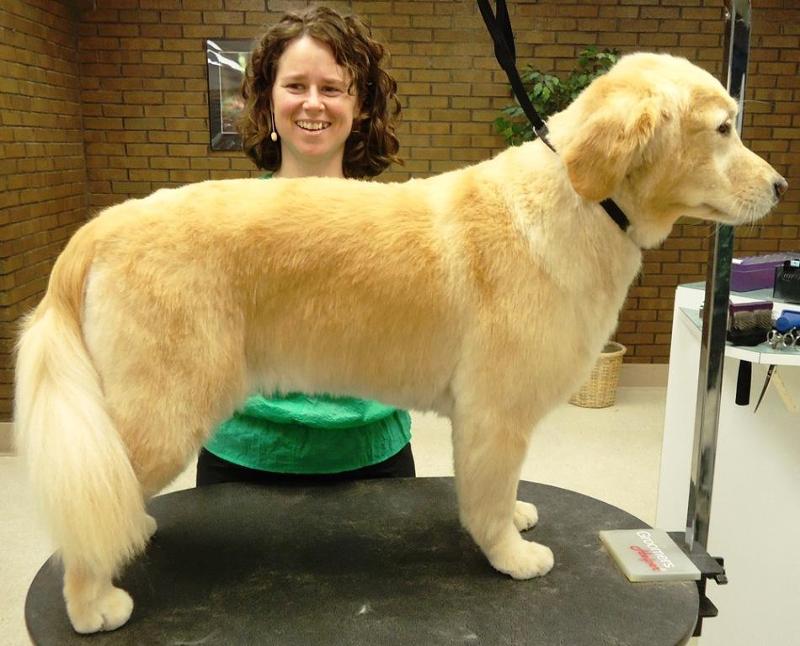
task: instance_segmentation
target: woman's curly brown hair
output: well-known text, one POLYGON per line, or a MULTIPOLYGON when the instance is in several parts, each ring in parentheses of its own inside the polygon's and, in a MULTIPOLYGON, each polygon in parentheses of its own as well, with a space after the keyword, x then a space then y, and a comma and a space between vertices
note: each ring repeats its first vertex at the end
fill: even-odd
POLYGON ((372 37, 369 28, 356 16, 343 16, 330 8, 313 7, 300 12, 288 12, 263 35, 251 55, 242 85, 245 106, 239 125, 244 151, 260 169, 276 172, 281 166, 280 142, 271 142, 271 95, 280 57, 290 42, 307 34, 330 47, 336 63, 347 71, 351 80, 350 92, 355 92, 361 110, 354 120, 353 129, 345 144, 343 167, 345 177, 365 178, 377 176, 393 162, 402 163, 398 156, 399 142, 395 132, 400 103, 396 95, 397 82, 380 66, 387 50, 372 37))

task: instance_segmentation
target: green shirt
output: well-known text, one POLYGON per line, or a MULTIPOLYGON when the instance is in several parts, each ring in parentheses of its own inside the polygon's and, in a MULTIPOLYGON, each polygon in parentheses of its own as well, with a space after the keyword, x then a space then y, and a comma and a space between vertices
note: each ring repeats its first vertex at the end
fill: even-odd
POLYGON ((284 396, 265 397, 257 394, 249 397, 242 408, 217 428, 205 446, 208 451, 227 461, 250 468, 282 473, 303 474, 338 473, 376 464, 390 458, 406 446, 410 440, 410 414, 369 400, 323 396, 312 397, 298 392, 284 396))
POLYGON ((337 473, 376 464, 390 458, 406 446, 410 440, 410 416, 407 412, 388 407, 373 401, 350 398, 316 397, 295 393, 282 397, 267 398, 259 395, 249 397, 243 407, 219 426, 205 446, 208 451, 225 460, 250 468, 282 473, 305 474, 337 473))

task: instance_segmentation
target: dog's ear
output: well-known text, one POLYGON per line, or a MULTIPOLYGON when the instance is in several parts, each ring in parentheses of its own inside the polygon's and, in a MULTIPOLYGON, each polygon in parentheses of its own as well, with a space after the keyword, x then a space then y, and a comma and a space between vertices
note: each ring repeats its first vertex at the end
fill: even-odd
POLYGON ((627 173, 635 159, 652 138, 662 116, 661 103, 651 96, 639 97, 623 90, 618 92, 600 92, 606 103, 591 102, 595 107, 561 153, 567 169, 570 181, 577 193, 588 200, 600 201, 612 195, 627 173))

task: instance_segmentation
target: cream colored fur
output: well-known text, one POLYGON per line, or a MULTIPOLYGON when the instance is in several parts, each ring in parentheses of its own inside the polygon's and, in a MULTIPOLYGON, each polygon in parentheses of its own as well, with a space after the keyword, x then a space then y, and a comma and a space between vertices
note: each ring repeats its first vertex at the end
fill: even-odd
POLYGON ((716 128, 734 119, 736 107, 716 79, 681 58, 632 54, 549 122, 558 156, 538 142, 507 150, 488 162, 431 178, 396 185, 331 179, 210 181, 158 192, 108 208, 74 235, 55 265, 45 298, 23 326, 17 365, 16 425, 34 485, 65 563, 65 597, 71 622, 79 633, 113 629, 128 621, 133 601, 111 582, 128 560, 143 550, 155 527, 143 504, 185 468, 209 433, 250 391, 299 391, 360 396, 407 408, 433 410, 452 419, 456 481, 461 520, 494 567, 519 579, 545 574, 553 565, 552 551, 519 535, 538 520, 534 505, 515 502, 519 473, 533 427, 541 417, 576 391, 612 331, 627 289, 640 267, 641 247, 659 244, 681 214, 730 223, 752 222, 766 214, 776 201, 774 184, 784 181, 769 165, 744 147, 733 129, 726 136, 716 128), (612 195, 633 222, 624 234, 595 202, 612 195))

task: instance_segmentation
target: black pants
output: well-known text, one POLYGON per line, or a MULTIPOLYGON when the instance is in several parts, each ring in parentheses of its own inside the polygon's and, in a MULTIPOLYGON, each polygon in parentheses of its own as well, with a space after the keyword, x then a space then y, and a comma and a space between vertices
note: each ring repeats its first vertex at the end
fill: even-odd
POLYGON ((196 486, 201 486, 229 482, 242 482, 264 484, 288 484, 309 485, 365 479, 401 477, 415 477, 415 466, 410 441, 401 451, 382 462, 354 470, 330 474, 286 474, 247 468, 225 460, 202 448, 198 456, 196 486))

